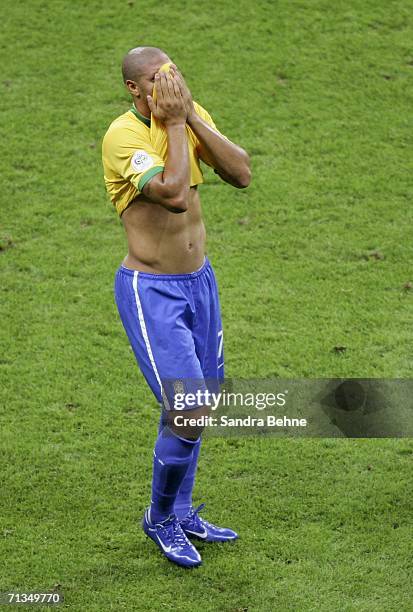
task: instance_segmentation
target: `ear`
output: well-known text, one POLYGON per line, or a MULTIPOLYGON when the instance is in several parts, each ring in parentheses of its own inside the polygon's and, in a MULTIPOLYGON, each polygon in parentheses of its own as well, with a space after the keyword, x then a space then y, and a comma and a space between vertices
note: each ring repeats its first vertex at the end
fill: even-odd
POLYGON ((138 84, 134 81, 133 81, 129 79, 125 81, 125 85, 132 96, 139 98, 140 96, 140 90, 138 84))

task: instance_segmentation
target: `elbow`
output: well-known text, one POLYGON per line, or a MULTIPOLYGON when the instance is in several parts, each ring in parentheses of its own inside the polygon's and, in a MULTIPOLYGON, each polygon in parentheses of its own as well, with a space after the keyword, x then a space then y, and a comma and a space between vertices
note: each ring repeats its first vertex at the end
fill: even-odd
POLYGON ((237 182, 236 187, 240 189, 244 189, 248 187, 251 181, 251 171, 248 163, 243 169, 239 176, 237 178, 237 182))
POLYGON ((249 168, 247 168, 247 169, 243 174, 239 181, 239 185, 238 188, 243 189, 247 188, 249 185, 251 181, 251 172, 249 168))
POLYGON ((176 214, 184 213, 188 210, 189 194, 189 185, 185 188, 177 188, 177 186, 167 186, 169 187, 163 191, 161 205, 169 211, 176 214))
POLYGON ((244 157, 242 165, 239 174, 237 178, 237 188, 244 189, 250 185, 251 179, 250 159, 247 153, 242 149, 243 157, 244 157))
POLYGON ((188 209, 188 203, 187 198, 183 197, 174 197, 169 199, 165 205, 167 210, 175 214, 185 213, 188 209))

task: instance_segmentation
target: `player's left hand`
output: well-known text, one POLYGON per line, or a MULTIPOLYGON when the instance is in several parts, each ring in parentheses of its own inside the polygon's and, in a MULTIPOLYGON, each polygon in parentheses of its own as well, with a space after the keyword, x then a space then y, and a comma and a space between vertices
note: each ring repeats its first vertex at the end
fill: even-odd
POLYGON ((175 64, 171 64, 170 71, 178 85, 187 111, 187 122, 190 123, 191 119, 195 116, 196 112, 194 108, 192 97, 191 93, 181 73, 178 69, 175 64))

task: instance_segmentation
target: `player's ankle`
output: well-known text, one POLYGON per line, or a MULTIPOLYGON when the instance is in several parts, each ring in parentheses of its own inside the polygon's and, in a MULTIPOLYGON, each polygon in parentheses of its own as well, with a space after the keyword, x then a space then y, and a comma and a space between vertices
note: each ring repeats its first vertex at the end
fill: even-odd
POLYGON ((192 508, 192 505, 179 506, 175 505, 174 508, 174 512, 178 519, 180 521, 186 518, 189 514, 192 508))
POLYGON ((157 509, 150 506, 148 512, 148 519, 150 524, 153 525, 164 522, 166 520, 173 514, 173 510, 170 512, 166 512, 157 510, 157 509))

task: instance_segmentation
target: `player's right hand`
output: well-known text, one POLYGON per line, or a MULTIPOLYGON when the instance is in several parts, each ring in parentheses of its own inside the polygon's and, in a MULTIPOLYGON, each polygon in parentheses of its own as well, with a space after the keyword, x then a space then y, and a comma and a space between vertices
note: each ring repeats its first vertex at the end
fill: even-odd
POLYGON ((185 124, 187 117, 187 109, 178 84, 171 74, 163 72, 155 74, 156 102, 151 95, 147 96, 148 105, 154 117, 163 123, 167 126, 185 124))

